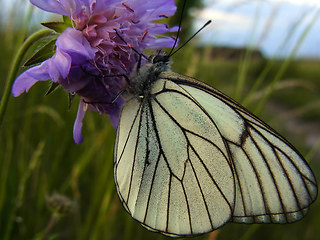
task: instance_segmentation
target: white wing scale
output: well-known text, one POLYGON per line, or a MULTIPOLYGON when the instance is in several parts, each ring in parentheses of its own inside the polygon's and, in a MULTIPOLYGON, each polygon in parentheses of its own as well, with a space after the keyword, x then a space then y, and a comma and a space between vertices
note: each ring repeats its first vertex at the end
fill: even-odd
POLYGON ((127 211, 137 220, 149 229, 173 236, 195 235, 211 231, 220 227, 229 221, 248 223, 283 223, 297 221, 306 214, 308 206, 315 200, 317 193, 316 181, 311 170, 299 153, 282 137, 231 99, 214 89, 191 78, 166 71, 153 85, 150 99, 133 98, 125 104, 121 114, 115 147, 114 174, 118 193, 127 211))

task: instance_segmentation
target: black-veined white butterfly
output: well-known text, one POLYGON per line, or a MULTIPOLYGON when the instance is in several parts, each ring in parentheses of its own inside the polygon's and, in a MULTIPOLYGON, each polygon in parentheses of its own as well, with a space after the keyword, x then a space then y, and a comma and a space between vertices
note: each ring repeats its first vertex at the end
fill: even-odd
POLYGON ((148 229, 172 236, 185 236, 201 234, 215 230, 228 222, 247 223, 290 223, 300 219, 307 213, 309 205, 317 198, 317 183, 312 171, 300 153, 285 139, 239 104, 224 94, 210 86, 189 77, 169 71, 168 56, 157 56, 143 67, 131 80, 132 84, 127 93, 127 101, 122 110, 118 127, 114 155, 114 176, 118 194, 125 208, 132 216, 148 229))

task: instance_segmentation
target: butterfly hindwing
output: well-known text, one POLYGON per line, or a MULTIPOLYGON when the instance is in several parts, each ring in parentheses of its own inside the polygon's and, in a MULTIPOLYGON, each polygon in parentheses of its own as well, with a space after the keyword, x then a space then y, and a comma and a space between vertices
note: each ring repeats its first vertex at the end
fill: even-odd
POLYGON ((191 78, 174 73, 163 73, 164 76, 179 84, 183 88, 207 111, 217 125, 220 131, 222 136, 226 142, 230 153, 236 185, 236 195, 235 206, 233 214, 233 221, 247 223, 286 223, 296 221, 300 219, 306 214, 308 206, 316 199, 317 193, 317 184, 312 171, 302 156, 288 141, 278 134, 266 124, 257 118, 237 103, 219 91, 198 81, 191 78))

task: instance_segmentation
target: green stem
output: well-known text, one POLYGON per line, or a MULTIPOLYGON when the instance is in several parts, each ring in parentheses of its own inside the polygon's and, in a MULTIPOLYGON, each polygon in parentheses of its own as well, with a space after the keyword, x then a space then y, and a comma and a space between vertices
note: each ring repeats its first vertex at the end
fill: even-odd
POLYGON ((0 127, 3 120, 4 115, 8 104, 12 86, 20 66, 19 65, 28 49, 38 40, 52 33, 52 30, 44 29, 35 33, 28 38, 23 44, 14 58, 11 67, 10 71, 7 78, 6 85, 0 105, 0 127))
POLYGON ((60 218, 58 215, 54 214, 50 217, 52 218, 50 220, 44 231, 43 235, 42 235, 40 240, 45 240, 48 236, 53 228, 56 224, 60 218))

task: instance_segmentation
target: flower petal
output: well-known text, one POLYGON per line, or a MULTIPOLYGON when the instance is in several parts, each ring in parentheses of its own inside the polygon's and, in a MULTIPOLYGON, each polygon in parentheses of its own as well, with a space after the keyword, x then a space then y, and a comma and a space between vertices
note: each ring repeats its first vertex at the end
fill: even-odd
POLYGON ((96 48, 91 48, 90 44, 86 38, 84 36, 81 31, 71 28, 67 28, 59 37, 56 42, 56 45, 61 51, 66 52, 70 55, 75 54, 82 56, 83 60, 81 61, 86 60, 93 59, 97 50, 96 48))
POLYGON ((111 122, 114 129, 117 129, 119 121, 120 114, 122 107, 124 103, 124 100, 120 98, 114 103, 113 108, 113 112, 112 110, 110 114, 109 112, 109 118, 111 122))
POLYGON ((86 112, 87 108, 87 104, 82 101, 80 101, 77 114, 76 119, 74 123, 73 132, 73 136, 74 140, 77 144, 81 144, 83 141, 84 140, 81 133, 82 131, 82 121, 86 112))
POLYGON ((88 0, 58 0, 30 0, 31 3, 36 6, 43 10, 54 13, 58 13, 56 14, 71 16, 72 14, 76 14, 80 12, 82 8, 83 5, 88 6, 89 6, 92 1, 88 0))
POLYGON ((64 7, 60 1, 54 0, 30 0, 31 3, 36 6, 43 10, 50 12, 55 13, 62 15, 70 15, 70 11, 69 11, 64 7))
POLYGON ((87 74, 82 70, 80 66, 71 66, 70 71, 67 78, 58 80, 60 84, 67 92, 72 93, 76 92, 84 88, 85 88, 86 85, 96 77, 91 76, 87 76, 87 74))
POLYGON ((58 48, 57 47, 56 52, 53 56, 49 61, 49 72, 51 79, 55 82, 57 82, 62 76, 62 78, 66 78, 68 75, 70 70, 71 64, 72 59, 71 58, 69 55, 63 52, 58 48))
POLYGON ((56 52, 53 56, 49 61, 49 69, 48 69, 51 79, 56 82, 61 79, 66 79, 69 74, 71 66, 81 64, 86 62, 94 58, 97 49, 91 47, 87 39, 83 36, 82 32, 72 28, 67 28, 58 38, 56 42, 56 52))
POLYGON ((12 88, 12 93, 15 98, 25 91, 26 92, 38 81, 44 81, 50 79, 50 77, 48 73, 48 61, 49 60, 45 61, 40 65, 38 65, 27 70, 20 75, 15 81, 12 88))

